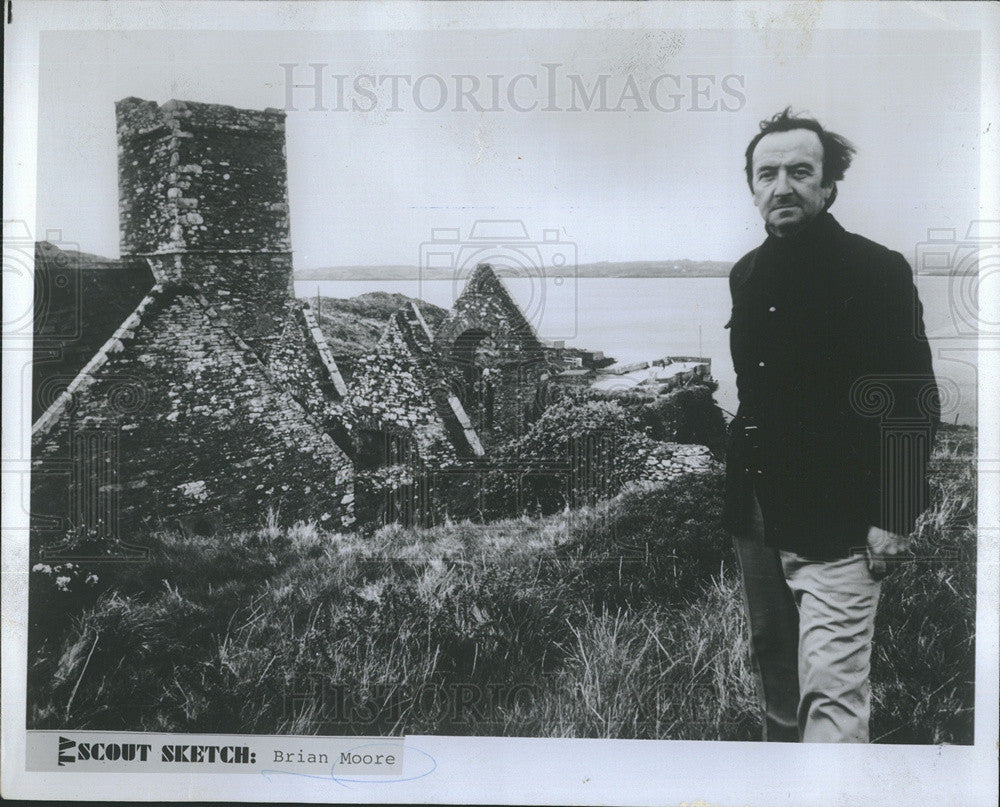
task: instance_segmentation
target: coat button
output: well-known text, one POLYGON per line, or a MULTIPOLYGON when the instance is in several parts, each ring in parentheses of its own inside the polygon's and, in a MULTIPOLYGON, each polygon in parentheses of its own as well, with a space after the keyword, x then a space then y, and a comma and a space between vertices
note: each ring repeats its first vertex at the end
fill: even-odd
POLYGON ((760 361, 758 364, 758 366, 762 368, 765 367, 765 363, 764 361, 760 361))
POLYGON ((768 311, 772 313, 776 312, 776 307, 774 306, 770 306, 768 310, 768 311))

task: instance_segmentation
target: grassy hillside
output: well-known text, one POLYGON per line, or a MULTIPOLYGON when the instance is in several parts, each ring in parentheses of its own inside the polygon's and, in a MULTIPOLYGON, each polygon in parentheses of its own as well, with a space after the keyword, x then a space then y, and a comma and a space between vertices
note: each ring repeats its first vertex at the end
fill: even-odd
MULTIPOLYGON (((279 733, 426 733, 737 740, 757 739, 759 732, 740 596, 728 541, 718 528, 723 479, 708 475, 633 488, 598 506, 534 520, 450 524, 425 531, 386 526, 370 538, 322 532, 310 524, 287 530, 269 528, 220 540, 160 534, 148 538, 150 557, 144 563, 39 569, 32 573, 28 727, 279 733)), ((934 506, 921 521, 915 547, 919 561, 895 572, 886 583, 877 626, 872 737, 889 743, 972 741, 975 577, 975 433, 967 429, 942 430, 935 455, 934 506)))

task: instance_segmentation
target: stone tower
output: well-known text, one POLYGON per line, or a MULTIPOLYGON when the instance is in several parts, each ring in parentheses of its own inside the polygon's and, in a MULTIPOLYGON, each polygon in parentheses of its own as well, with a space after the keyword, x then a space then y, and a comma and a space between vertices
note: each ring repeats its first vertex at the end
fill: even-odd
POLYGON ((183 282, 195 285, 251 346, 267 353, 286 312, 286 303, 293 298, 285 144, 285 114, 277 110, 256 111, 196 102, 170 101, 161 105, 129 96, 116 104, 119 165, 121 255, 146 257, 157 282, 183 282))
POLYGON ((34 424, 32 434, 32 518, 55 538, 80 529, 112 537, 179 523, 197 531, 223 532, 256 527, 270 510, 283 524, 310 519, 334 529, 353 525, 354 474, 342 401, 347 389, 312 312, 292 292, 283 113, 179 101, 163 104, 128 97, 117 104, 122 254, 132 263, 146 262, 156 283, 34 424))

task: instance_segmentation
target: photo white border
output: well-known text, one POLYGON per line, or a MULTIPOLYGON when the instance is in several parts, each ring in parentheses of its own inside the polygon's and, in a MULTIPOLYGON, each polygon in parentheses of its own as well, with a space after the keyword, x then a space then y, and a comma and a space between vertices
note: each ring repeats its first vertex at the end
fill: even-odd
MULTIPOLYGON (((344 786, 289 777, 280 781, 237 774, 99 774, 27 773, 24 768, 25 677, 26 673, 27 526, 24 508, 10 504, 25 500, 30 451, 30 392, 20 388, 30 354, 4 350, 3 419, 3 516, 2 789, 5 798, 46 798, 370 802, 764 805, 974 805, 994 803, 997 787, 998 695, 998 559, 1000 552, 1000 351, 981 340, 979 355, 979 516, 975 746, 843 746, 663 741, 407 737, 407 742, 435 757, 435 774, 413 782, 344 786)), ((35 222, 35 195, 39 32, 51 30, 167 29, 192 30, 303 30, 597 28, 869 29, 979 30, 982 37, 981 106, 981 219, 1000 219, 997 178, 1000 174, 1000 6, 989 3, 756 3, 602 3, 438 3, 200 2, 16 0, 5 34, 3 219, 35 222)), ((19 310, 31 289, 10 285, 5 277, 4 311, 19 310)), ((996 283, 980 301, 981 311, 1000 312, 996 283)))

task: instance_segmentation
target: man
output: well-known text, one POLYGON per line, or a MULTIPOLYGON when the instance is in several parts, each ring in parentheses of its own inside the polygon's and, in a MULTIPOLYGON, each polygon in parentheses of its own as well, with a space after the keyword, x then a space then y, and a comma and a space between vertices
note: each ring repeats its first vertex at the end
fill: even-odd
MULTIPOLYGON (((908 551, 908 535, 927 500, 926 464, 939 413, 930 353, 910 267, 900 254, 843 229, 828 211, 856 149, 846 140, 788 109, 764 122, 746 150, 746 177, 768 233, 762 245, 742 258, 731 270, 731 352, 737 376, 739 410, 730 427, 725 518, 735 537, 763 709, 765 740, 868 742, 871 643, 882 575, 908 551)), ((877 204, 900 204, 898 199, 877 199, 877 204)))

